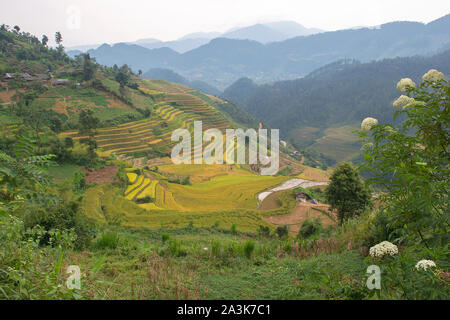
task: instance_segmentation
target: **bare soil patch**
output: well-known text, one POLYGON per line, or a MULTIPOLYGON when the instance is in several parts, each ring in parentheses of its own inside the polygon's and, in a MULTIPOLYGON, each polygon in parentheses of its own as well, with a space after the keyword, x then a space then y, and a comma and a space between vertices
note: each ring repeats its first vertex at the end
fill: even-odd
POLYGON ((87 183, 91 184, 94 183, 101 184, 110 183, 114 182, 114 178, 118 172, 118 168, 115 166, 108 166, 103 168, 96 171, 91 171, 84 169, 82 170, 84 171, 86 175, 86 179, 87 183))
POLYGON ((12 102, 12 97, 16 94, 16 90, 7 90, 3 91, 0 91, 0 98, 3 102, 1 103, 7 103, 12 102))
MULTIPOLYGON (((330 226, 336 223, 326 215, 312 208, 316 208, 321 210, 328 211, 330 205, 324 204, 317 204, 317 205, 306 202, 304 203, 299 203, 290 214, 279 216, 264 217, 265 220, 278 226, 288 225, 290 233, 294 234, 298 233, 301 226, 304 221, 309 218, 312 219, 316 218, 320 218, 321 222, 323 226, 330 226)), ((332 216, 335 216, 334 212, 332 216)))

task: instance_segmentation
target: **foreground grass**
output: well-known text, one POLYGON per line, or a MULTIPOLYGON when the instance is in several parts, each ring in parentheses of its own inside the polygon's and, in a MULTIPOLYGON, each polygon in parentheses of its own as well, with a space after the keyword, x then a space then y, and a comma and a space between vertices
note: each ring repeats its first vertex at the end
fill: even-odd
POLYGON ((82 284, 85 297, 92 299, 338 299, 360 299, 364 297, 365 269, 364 261, 358 252, 341 250, 340 248, 329 249, 335 253, 327 253, 325 248, 302 251, 295 248, 294 242, 282 241, 272 238, 258 238, 251 234, 234 232, 215 228, 199 228, 188 227, 171 230, 131 230, 121 228, 103 232, 103 240, 101 235, 86 251, 69 253, 64 260, 65 265, 79 265, 82 272, 89 275, 89 271, 99 260, 104 259, 99 272, 93 277, 89 277, 82 284), (254 249, 248 250, 249 243, 253 243, 254 249))

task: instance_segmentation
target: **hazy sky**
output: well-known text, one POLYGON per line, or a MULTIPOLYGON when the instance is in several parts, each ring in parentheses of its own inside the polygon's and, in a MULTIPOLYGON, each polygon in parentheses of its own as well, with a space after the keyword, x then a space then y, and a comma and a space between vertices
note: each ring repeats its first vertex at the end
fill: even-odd
POLYGON ((284 20, 293 20, 307 27, 313 27, 329 30, 334 30, 359 26, 372 26, 392 21, 401 20, 428 22, 450 13, 450 1, 444 0, 312 0, 305 1, 301 0, 8 0, 0 0, 0 24, 18 25, 24 30, 39 36, 46 33, 52 40, 55 31, 61 31, 66 47, 75 45, 132 41, 143 38, 157 38, 161 40, 174 40, 188 33, 200 31, 208 32, 213 31, 223 32, 235 26, 244 26, 260 22, 284 20))

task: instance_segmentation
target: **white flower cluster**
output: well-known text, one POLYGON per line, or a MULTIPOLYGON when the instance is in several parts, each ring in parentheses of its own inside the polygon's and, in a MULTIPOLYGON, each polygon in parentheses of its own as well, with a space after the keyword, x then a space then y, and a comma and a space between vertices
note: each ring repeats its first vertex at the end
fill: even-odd
POLYGON ((443 80, 445 77, 443 73, 438 71, 439 70, 431 69, 424 75, 423 75, 422 79, 425 83, 426 81, 433 82, 437 82, 443 80))
POLYGON ((369 131, 372 127, 378 124, 378 120, 374 118, 368 117, 364 119, 361 124, 361 130, 365 131, 369 131))
POLYGON ((409 104, 415 101, 415 99, 413 98, 411 98, 405 95, 401 95, 398 99, 393 102, 393 105, 394 109, 399 110, 403 109, 409 104))
POLYGON ((400 92, 405 92, 409 86, 415 88, 416 86, 416 84, 409 78, 402 78, 397 84, 397 90, 402 91, 400 92))
POLYGON ((395 245, 387 241, 384 241, 370 248, 369 252, 370 256, 375 257, 382 257, 388 255, 392 256, 396 254, 398 254, 398 247, 395 245))
POLYGON ((422 260, 418 262, 415 267, 417 270, 421 270, 421 269, 426 271, 429 268, 436 267, 436 265, 434 261, 430 260, 422 260))

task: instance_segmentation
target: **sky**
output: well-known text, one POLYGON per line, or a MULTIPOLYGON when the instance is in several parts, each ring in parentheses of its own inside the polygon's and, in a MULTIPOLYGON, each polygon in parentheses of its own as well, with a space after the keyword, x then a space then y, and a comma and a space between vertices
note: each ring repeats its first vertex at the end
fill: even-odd
POLYGON ((139 0, 0 0, 0 24, 5 23, 12 26, 19 25, 21 29, 40 37, 45 33, 52 40, 56 31, 62 32, 65 47, 91 44, 129 42, 145 38, 156 38, 164 41, 175 40, 189 33, 198 32, 224 32, 234 27, 251 25, 257 23, 287 20, 295 21, 307 27, 312 27, 330 31, 360 26, 374 26, 393 21, 417 21, 427 23, 449 13, 450 13, 450 1, 444 0, 311 0, 139 0))

